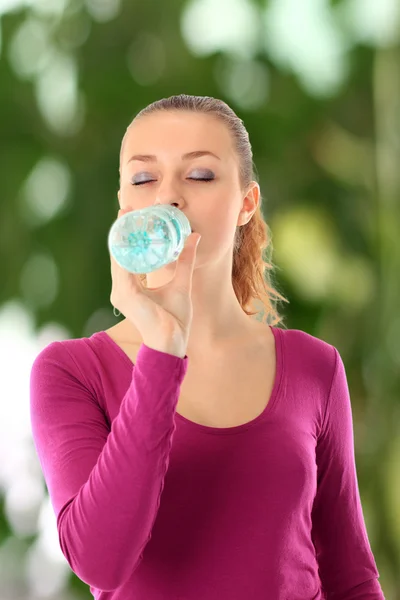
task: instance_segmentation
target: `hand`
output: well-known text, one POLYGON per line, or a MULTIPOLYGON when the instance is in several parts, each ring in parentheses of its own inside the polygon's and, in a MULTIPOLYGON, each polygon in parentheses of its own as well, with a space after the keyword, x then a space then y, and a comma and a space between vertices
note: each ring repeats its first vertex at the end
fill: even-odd
MULTIPOLYGON (((112 285, 110 301, 139 331, 145 344, 154 349, 185 357, 193 315, 193 307, 191 299, 192 280, 197 251, 197 244, 201 237, 198 233, 192 234, 187 237, 184 248, 178 258, 174 277, 169 283, 157 288, 144 288, 141 283, 137 274, 131 273, 121 267, 110 254, 111 263, 112 285)), ((118 210, 118 218, 133 209, 129 208, 118 210)))

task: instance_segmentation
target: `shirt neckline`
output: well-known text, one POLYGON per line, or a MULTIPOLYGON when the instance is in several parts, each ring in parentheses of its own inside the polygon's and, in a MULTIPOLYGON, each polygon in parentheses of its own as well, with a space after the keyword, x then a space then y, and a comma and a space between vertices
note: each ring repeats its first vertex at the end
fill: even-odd
MULTIPOLYGON (((196 429, 201 432, 217 435, 227 435, 239 433, 254 426, 264 419, 273 409, 278 399, 279 395, 284 367, 284 359, 283 348, 282 329, 268 325, 273 333, 275 342, 276 366, 274 384, 267 404, 264 409, 257 417, 246 423, 231 427, 213 427, 197 423, 188 419, 175 411, 176 418, 186 426, 196 429)), ((92 337, 98 336, 114 348, 114 349, 132 369, 135 364, 116 342, 103 330, 93 334, 92 337)))

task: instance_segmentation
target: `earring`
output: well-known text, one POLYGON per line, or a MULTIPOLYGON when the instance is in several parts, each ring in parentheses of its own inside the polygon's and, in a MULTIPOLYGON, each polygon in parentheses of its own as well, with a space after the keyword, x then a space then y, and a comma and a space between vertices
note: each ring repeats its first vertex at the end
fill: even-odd
POLYGON ((113 308, 113 313, 115 317, 119 317, 121 314, 121 312, 117 309, 114 307, 113 308), (115 310, 116 311, 117 310, 119 314, 116 314, 115 310))

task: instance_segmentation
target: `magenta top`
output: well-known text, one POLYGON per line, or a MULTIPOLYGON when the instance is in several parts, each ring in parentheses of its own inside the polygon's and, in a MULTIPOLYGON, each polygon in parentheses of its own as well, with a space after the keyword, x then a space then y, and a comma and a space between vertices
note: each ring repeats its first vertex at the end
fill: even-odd
POLYGON ((271 327, 275 341, 277 359, 276 374, 271 398, 262 413, 250 422, 234 427, 218 428, 197 424, 175 412, 181 385, 187 371, 189 357, 181 358, 140 345, 135 366, 121 348, 103 330, 91 336, 51 343, 38 354, 32 366, 30 384, 30 410, 33 439, 56 518, 61 549, 73 572, 88 585, 95 599, 108 600, 384 600, 376 563, 369 543, 360 500, 355 462, 351 404, 344 366, 337 348, 300 330, 271 327))

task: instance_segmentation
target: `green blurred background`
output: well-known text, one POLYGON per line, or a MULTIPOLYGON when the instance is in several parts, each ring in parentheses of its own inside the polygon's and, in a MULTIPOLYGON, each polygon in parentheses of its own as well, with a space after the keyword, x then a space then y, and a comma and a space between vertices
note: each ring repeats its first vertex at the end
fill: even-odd
POLYGON ((32 441, 29 417, 29 375, 32 362, 43 346, 57 339, 88 336, 117 322, 110 303, 111 281, 107 234, 117 212, 119 147, 127 126, 138 111, 153 100, 181 93, 212 96, 226 100, 248 127, 264 200, 263 212, 272 231, 276 284, 290 303, 278 306, 288 328, 301 329, 336 346, 344 361, 351 395, 358 480, 367 530, 380 575, 380 582, 387 600, 400 600, 400 241, 400 0, 145 0, 0 0, 0 281, 1 420, 0 433, 0 600, 37 599, 73 600, 92 597, 87 586, 72 573, 59 548, 56 524, 32 441))

